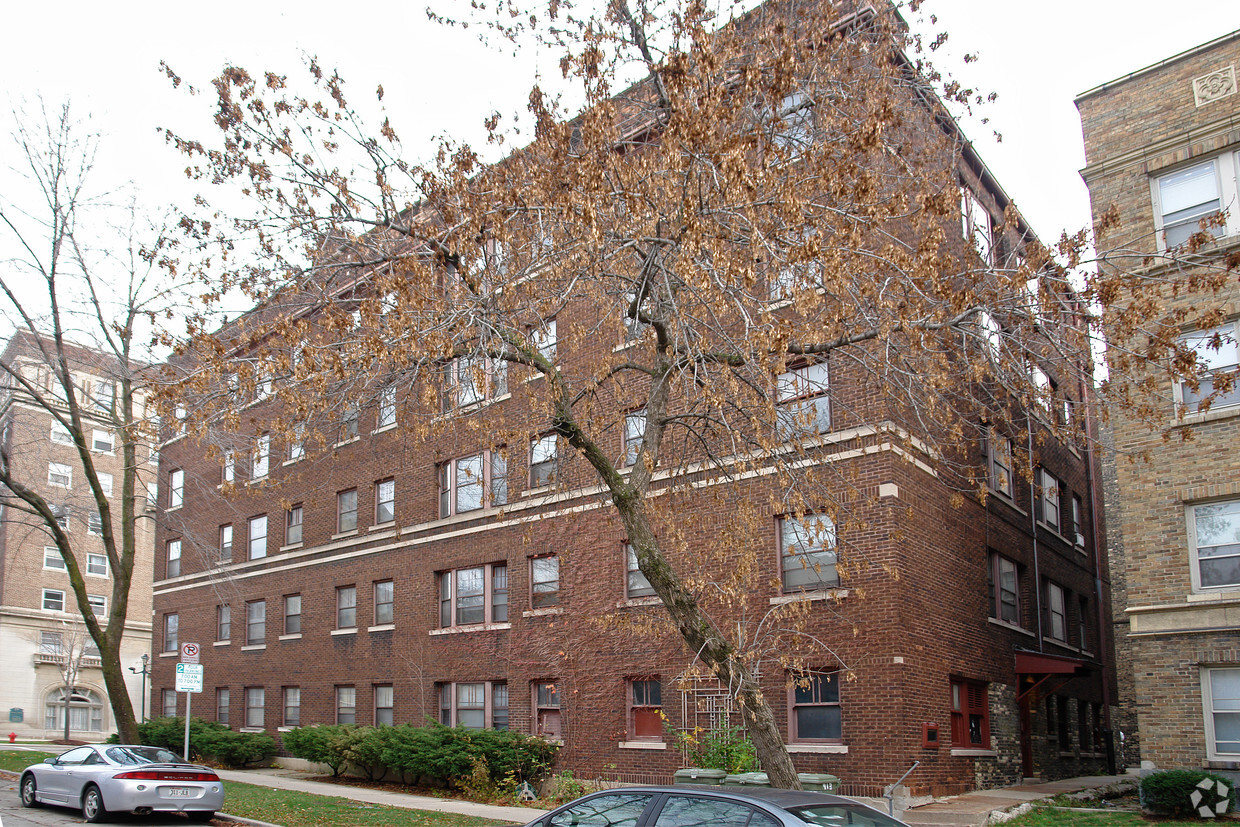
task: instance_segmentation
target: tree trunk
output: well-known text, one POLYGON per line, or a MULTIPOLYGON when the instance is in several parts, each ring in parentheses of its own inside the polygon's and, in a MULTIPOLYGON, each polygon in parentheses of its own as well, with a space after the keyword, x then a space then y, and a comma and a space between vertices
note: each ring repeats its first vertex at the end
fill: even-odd
POLYGON ((118 737, 122 744, 140 744, 138 729, 133 706, 120 662, 120 634, 113 648, 109 640, 104 646, 100 646, 102 670, 106 689, 109 697, 118 737), (106 650, 115 648, 115 653, 106 650))

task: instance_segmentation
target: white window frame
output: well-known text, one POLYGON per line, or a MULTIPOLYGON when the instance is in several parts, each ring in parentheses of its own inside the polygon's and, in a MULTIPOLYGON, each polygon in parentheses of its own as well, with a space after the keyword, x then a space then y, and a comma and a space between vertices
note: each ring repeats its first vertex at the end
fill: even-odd
MULTIPOLYGON (((1234 319, 1223 325, 1205 330, 1189 331, 1180 336, 1180 344, 1196 350, 1199 362, 1206 367, 1201 373, 1199 394, 1190 399, 1192 392, 1183 380, 1176 378, 1174 391, 1176 404, 1188 414, 1199 413, 1199 398, 1212 392, 1212 374, 1217 373, 1233 373, 1240 369, 1240 319, 1234 319), (1215 334, 1219 335, 1221 347, 1216 349, 1211 346, 1215 334)), ((1240 376, 1237 376, 1236 386, 1230 394, 1220 396, 1211 402, 1210 412, 1240 407, 1240 376)))
POLYGON ((113 496, 114 484, 114 479, 112 474, 100 472, 97 472, 97 477, 101 493, 105 496, 109 498, 113 496))
POLYGON ((1001 435, 991 429, 988 434, 987 444, 988 450, 988 485, 991 491, 1012 500, 1014 493, 1012 470, 1013 464, 1013 441, 1009 438, 1001 435))
POLYGON ((1038 522, 1057 533, 1061 531, 1063 518, 1061 506, 1061 494, 1062 484, 1059 479, 1043 468, 1038 468, 1038 499, 1039 507, 1038 522))
POLYGON ((267 554, 268 522, 267 514, 250 517, 247 522, 247 559, 251 560, 265 558, 267 554), (255 531, 261 527, 261 535, 255 531), (255 544, 261 540, 261 547, 255 544))
POLYGON ((170 578, 180 576, 181 572, 182 544, 182 539, 174 539, 168 541, 166 548, 166 577, 170 578))
POLYGON ((292 463, 302 460, 305 456, 305 424, 298 424, 294 426, 291 439, 288 450, 288 462, 292 463))
POLYGON ((178 508, 183 505, 184 497, 184 470, 177 469, 169 472, 169 480, 168 508, 178 508))
POLYGON ((113 454, 115 449, 115 437, 113 433, 107 430, 99 429, 92 429, 92 451, 108 454, 113 454))
POLYGON ((479 355, 458 357, 445 363, 441 370, 440 383, 441 401, 440 412, 445 414, 468 409, 502 398, 508 394, 507 371, 507 361, 479 355))
POLYGON ((223 452, 222 465, 222 476, 221 478, 223 483, 230 483, 235 482, 235 468, 236 464, 235 457, 235 451, 232 449, 228 449, 223 452))
POLYGON ((67 566, 57 547, 53 546, 44 546, 43 570, 48 570, 65 571, 67 566), (55 561, 50 563, 48 561, 55 561))
POLYGON ((625 414, 623 426, 623 440, 621 466, 632 466, 636 461, 639 452, 643 443, 647 426, 647 414, 645 408, 625 414))
POLYGON ((395 385, 390 384, 383 387, 380 392, 378 412, 376 422, 376 430, 396 425, 396 389, 395 385))
POLYGON ((962 232, 965 241, 971 245, 988 267, 994 265, 994 237, 992 216, 977 194, 969 186, 961 186, 961 197, 962 232))
POLYGON ((785 439, 811 438, 832 430, 832 414, 830 400, 830 379, 828 362, 824 360, 798 365, 779 375, 776 381, 776 423, 779 435, 785 439))
POLYGON ((251 479, 256 481, 264 479, 268 476, 270 467, 270 453, 271 437, 268 433, 258 437, 252 456, 251 471, 251 479))
POLYGON ((109 568, 107 554, 88 552, 87 557, 86 574, 89 576, 96 576, 107 577, 109 568))
POLYGON ((102 536, 103 532, 103 528, 102 515, 97 511, 92 511, 88 514, 87 529, 87 533, 94 536, 102 536))
POLYGON ((507 471, 506 460, 500 450, 488 450, 476 454, 456 458, 440 464, 437 469, 439 490, 439 516, 443 518, 507 504, 507 471), (478 504, 473 506, 474 499, 465 500, 466 508, 462 508, 461 493, 475 488, 479 489, 478 504), (469 466, 475 462, 481 465, 482 477, 475 483, 469 466), (466 481, 462 484, 463 476, 466 481))
POLYGON ((58 611, 62 612, 66 611, 65 605, 65 594, 64 590, 43 588, 42 592, 41 607, 46 611, 58 611))
POLYGON ((375 524, 380 525, 395 522, 395 481, 392 477, 375 483, 375 524))
MULTIPOLYGON (((1158 252, 1165 252, 1177 245, 1167 245, 1165 219, 1163 206, 1162 183, 1191 171, 1210 166, 1214 179, 1219 209, 1229 211, 1225 226, 1214 230, 1219 238, 1240 234, 1240 216, 1236 207, 1240 202, 1240 192, 1237 181, 1237 174, 1240 169, 1240 152, 1228 151, 1205 160, 1197 159, 1171 170, 1164 171, 1150 178, 1150 189, 1158 252)), ((1200 212, 1175 226, 1189 228, 1190 233, 1195 233, 1201 218, 1208 216, 1213 212, 1200 212)))
POLYGON ((1234 666, 1200 667, 1202 707, 1205 731, 1205 743, 1208 760, 1229 761, 1240 761, 1240 744, 1236 744, 1235 751, 1223 752, 1218 749, 1218 737, 1216 732, 1215 717, 1221 713, 1240 717, 1240 698, 1216 698, 1216 690, 1214 676, 1229 673, 1233 680, 1240 684, 1240 667, 1234 666))
MULTIPOLYGON (((1193 591, 1199 593, 1240 590, 1240 577, 1236 577, 1236 582, 1221 583, 1217 585, 1205 585, 1201 570, 1202 558, 1199 553, 1200 540, 1198 536, 1197 513, 1199 509, 1207 509, 1221 515, 1233 516, 1235 520, 1240 521, 1240 499, 1225 500, 1191 504, 1186 506, 1187 535, 1191 564, 1190 570, 1193 591)), ((1240 547, 1232 553, 1215 553, 1206 555, 1205 559, 1217 560, 1240 557, 1240 547)), ((1221 543, 1207 548, 1216 549, 1226 549, 1234 544, 1221 543)))
POLYGON ((72 488, 72 473, 73 469, 71 465, 63 463, 48 462, 48 486, 68 489, 72 488))
POLYGON ((88 594, 88 603, 94 615, 98 617, 107 617, 107 596, 88 594))
POLYGON ((75 444, 72 435, 69 430, 58 421, 53 421, 51 425, 50 434, 50 441, 55 444, 70 446, 75 444))
POLYGON ((810 513, 802 516, 784 515, 777 519, 780 581, 782 591, 786 594, 818 591, 839 588, 836 552, 837 544, 837 533, 833 521, 826 514, 810 513), (789 585, 789 574, 803 574, 807 579, 818 581, 789 585), (828 566, 835 577, 826 576, 828 566), (798 543, 794 535, 799 535, 802 539, 798 543))

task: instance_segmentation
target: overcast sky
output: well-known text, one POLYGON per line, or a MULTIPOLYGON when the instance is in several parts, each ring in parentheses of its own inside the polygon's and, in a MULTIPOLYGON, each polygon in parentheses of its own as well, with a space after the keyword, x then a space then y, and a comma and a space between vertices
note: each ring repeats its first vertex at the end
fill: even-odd
MULTIPOLYGON (((177 182, 184 163, 160 139, 155 128, 168 125, 204 137, 211 133, 209 100, 178 93, 158 69, 164 59, 187 81, 204 87, 226 61, 260 71, 299 72, 302 54, 313 54, 345 76, 354 99, 372 99, 375 86, 382 82, 393 122, 410 150, 440 132, 477 135, 482 115, 494 109, 509 113, 523 108, 531 75, 512 57, 483 52, 468 33, 451 33, 427 21, 424 2, 377 0, 347 8, 336 2, 269 3, 264 0, 215 0, 209 4, 134 2, 114 4, 68 0, 52 4, 9 2, 3 7, 5 42, 0 51, 1 102, 13 107, 40 95, 53 104, 69 98, 80 117, 90 115, 93 127, 104 133, 98 184, 131 181, 151 204, 184 195, 177 182)), ((1088 197, 1077 173, 1084 163, 1079 121, 1072 98, 1080 92, 1240 28, 1240 3, 1213 3, 1208 13, 1171 13, 1166 3, 1147 0, 1047 0, 1029 4, 1000 0, 928 0, 922 11, 938 9, 942 27, 951 33, 952 55, 974 51, 981 60, 966 68, 957 59, 943 62, 1001 97, 987 111, 991 125, 965 124, 968 135, 1037 231, 1048 240, 1089 223, 1088 197)), ((15 163, 7 140, 0 150, 0 169, 15 163)))

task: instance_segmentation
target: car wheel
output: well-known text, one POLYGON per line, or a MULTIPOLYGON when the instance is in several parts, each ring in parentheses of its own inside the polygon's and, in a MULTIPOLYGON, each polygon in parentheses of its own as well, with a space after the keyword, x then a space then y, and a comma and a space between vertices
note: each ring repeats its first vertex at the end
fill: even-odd
POLYGON ((20 789, 20 794, 21 802, 24 807, 31 808, 41 806, 37 798, 37 784, 33 774, 27 774, 21 778, 20 789))
POLYGON ((86 821, 90 823, 99 823, 107 820, 108 814, 104 804, 100 790, 97 786, 91 785, 85 790, 82 800, 82 812, 86 821))
POLYGON ((209 822, 216 814, 212 811, 187 811, 186 814, 189 820, 192 821, 203 823, 209 822))

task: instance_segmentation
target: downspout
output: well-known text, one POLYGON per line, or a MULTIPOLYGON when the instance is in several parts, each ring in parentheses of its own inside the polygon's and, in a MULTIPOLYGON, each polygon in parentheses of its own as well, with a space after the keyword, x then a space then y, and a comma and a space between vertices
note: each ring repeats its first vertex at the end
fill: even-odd
POLYGON ((1102 667, 1101 678, 1105 727, 1107 731, 1113 732, 1111 712, 1107 649, 1104 638, 1107 627, 1104 609, 1104 598, 1099 545, 1099 514, 1096 506, 1099 499, 1097 492, 1097 474, 1095 470, 1096 453, 1092 399, 1092 385, 1082 371, 1081 397, 1084 403, 1085 413, 1086 470, 1089 488, 1095 587, 1095 594, 1099 655, 1102 667))
MULTIPOLYGON (((1040 575, 1036 508, 1037 500, 1037 476, 1034 472, 1029 486, 1030 494, 1030 508, 1031 532, 1033 559, 1038 651, 1044 653, 1042 585, 1040 575)), ((1033 453, 1032 416, 1027 414, 1026 418, 1027 438, 1027 449, 1031 471, 1034 470, 1032 463, 1033 453)))

